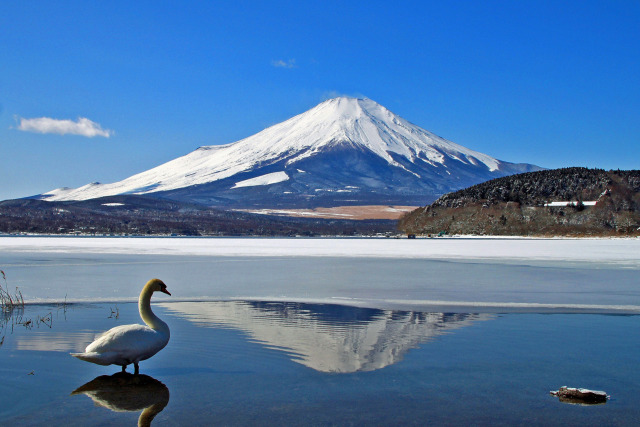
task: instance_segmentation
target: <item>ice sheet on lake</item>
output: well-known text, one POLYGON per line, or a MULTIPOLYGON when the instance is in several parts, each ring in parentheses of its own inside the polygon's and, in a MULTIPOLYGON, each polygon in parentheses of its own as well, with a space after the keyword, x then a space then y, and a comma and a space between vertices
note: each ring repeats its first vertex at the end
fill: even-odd
POLYGON ((234 300, 311 302, 421 311, 472 312, 640 312, 640 288, 636 285, 640 265, 640 239, 380 239, 322 238, 318 239, 228 238, 78 238, 0 237, 0 268, 7 272, 9 290, 18 285, 29 302, 135 301, 143 284, 152 277, 159 277, 166 282, 174 297, 159 295, 156 301, 225 301, 234 300))
POLYGON ((302 238, 150 238, 34 237, 0 237, 0 250, 73 253, 134 254, 172 255, 233 256, 364 257, 446 259, 538 260, 569 261, 592 261, 640 266, 640 239, 490 239, 480 238, 410 239, 302 238))

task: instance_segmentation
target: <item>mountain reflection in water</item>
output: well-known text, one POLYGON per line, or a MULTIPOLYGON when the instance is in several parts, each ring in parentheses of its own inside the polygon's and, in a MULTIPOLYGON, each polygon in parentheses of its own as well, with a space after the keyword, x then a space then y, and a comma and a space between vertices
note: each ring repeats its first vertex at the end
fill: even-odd
POLYGON ((221 302, 188 302, 159 304, 169 311, 200 326, 237 329, 243 331, 254 341, 271 348, 286 352, 296 362, 318 371, 325 372, 345 373, 376 370, 399 362, 407 351, 453 330, 471 325, 475 322, 493 318, 491 314, 439 313, 383 310, 327 304, 313 304, 281 302, 225 301, 221 302))
POLYGON ((138 420, 138 426, 150 426, 152 419, 168 405, 170 395, 168 388, 161 382, 147 375, 135 375, 125 372, 120 372, 111 376, 103 375, 96 378, 80 387, 71 393, 73 395, 84 394, 90 397, 96 406, 104 407, 115 412, 133 412, 142 411, 138 420))

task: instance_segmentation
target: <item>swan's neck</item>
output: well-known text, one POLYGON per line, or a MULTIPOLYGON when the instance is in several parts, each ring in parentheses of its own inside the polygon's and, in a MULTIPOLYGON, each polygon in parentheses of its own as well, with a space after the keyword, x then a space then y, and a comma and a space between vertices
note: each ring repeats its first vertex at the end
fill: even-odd
POLYGON ((155 330, 168 333, 169 329, 168 325, 153 313, 150 302, 153 291, 149 288, 145 287, 141 293, 139 299, 139 312, 142 319, 149 327, 155 330))

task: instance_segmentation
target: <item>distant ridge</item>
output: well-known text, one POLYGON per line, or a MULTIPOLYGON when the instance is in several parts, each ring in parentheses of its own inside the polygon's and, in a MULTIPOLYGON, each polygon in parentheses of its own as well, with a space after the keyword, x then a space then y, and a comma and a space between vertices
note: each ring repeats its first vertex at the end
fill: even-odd
POLYGON ((33 197, 49 201, 87 200, 100 197, 131 194, 174 200, 211 206, 244 208, 263 207, 303 207, 378 204, 422 205, 448 192, 497 177, 541 169, 534 165, 508 163, 458 145, 408 122, 370 99, 340 97, 325 101, 312 109, 247 138, 228 145, 202 147, 186 155, 118 182, 108 184, 92 183, 76 189, 62 188, 33 197))
POLYGON ((399 228, 409 234, 435 235, 445 232, 450 234, 503 235, 545 235, 549 236, 566 235, 586 236, 613 235, 640 235, 640 170, 611 171, 575 167, 519 174, 492 180, 444 195, 426 207, 417 209, 403 217, 399 223, 399 228))

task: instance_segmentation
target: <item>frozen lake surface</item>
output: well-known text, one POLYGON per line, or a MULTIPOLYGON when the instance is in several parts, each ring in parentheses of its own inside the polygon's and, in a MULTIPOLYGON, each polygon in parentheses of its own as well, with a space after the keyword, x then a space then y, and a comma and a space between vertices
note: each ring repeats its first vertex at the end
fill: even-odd
POLYGON ((256 256, 354 257, 359 258, 367 257, 431 259, 547 260, 556 261, 595 261, 640 267, 640 239, 539 239, 517 238, 439 238, 435 239, 341 238, 167 238, 47 237, 0 237, 0 246, 3 250, 21 252, 126 254, 171 255, 234 256, 256 256))
POLYGON ((18 286, 29 302, 80 301, 136 301, 141 285, 154 276, 163 279, 173 292, 171 301, 246 300, 272 300, 341 303, 360 306, 403 309, 439 309, 467 311, 472 307, 496 311, 527 311, 640 312, 640 290, 637 279, 640 268, 640 239, 272 239, 238 238, 72 238, 0 237, 0 268, 6 271, 10 286, 18 286))

